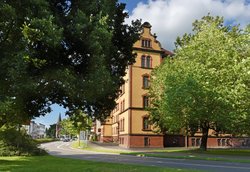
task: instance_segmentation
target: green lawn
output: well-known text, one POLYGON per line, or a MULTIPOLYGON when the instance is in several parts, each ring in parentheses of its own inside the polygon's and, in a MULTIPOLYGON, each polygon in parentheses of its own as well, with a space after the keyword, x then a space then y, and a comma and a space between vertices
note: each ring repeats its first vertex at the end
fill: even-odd
POLYGON ((115 164, 111 163, 104 163, 88 161, 71 159, 65 158, 59 158, 51 156, 34 156, 30 157, 0 157, 0 172, 30 172, 28 171, 36 172, 153 172, 151 171, 158 172, 190 172, 195 170, 185 170, 169 168, 152 167, 148 167, 135 165, 115 164))
POLYGON ((190 152, 193 152, 202 153, 206 154, 215 155, 225 155, 240 156, 250 156, 250 149, 209 149, 206 151, 202 151, 202 152, 199 150, 194 150, 190 152))
POLYGON ((199 149, 187 150, 179 150, 177 149, 173 150, 169 150, 165 149, 167 150, 159 150, 147 152, 139 152, 121 153, 124 154, 138 156, 156 157, 165 158, 187 159, 205 160, 222 161, 233 162, 250 163, 250 149, 210 149, 206 151, 200 151, 199 149))

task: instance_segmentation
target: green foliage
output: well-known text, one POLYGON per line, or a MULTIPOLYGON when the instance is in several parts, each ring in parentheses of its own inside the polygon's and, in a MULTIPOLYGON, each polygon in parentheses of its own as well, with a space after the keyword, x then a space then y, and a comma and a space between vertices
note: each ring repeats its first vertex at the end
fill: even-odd
POLYGON ((116 0, 109 1, 105 0, 96 1, 90 0, 81 1, 63 0, 25 0, 21 1, 0 1, 0 71, 0 126, 7 123, 11 123, 22 122, 30 119, 35 116, 44 115, 51 111, 50 106, 55 103, 63 106, 68 109, 68 114, 73 114, 76 109, 81 109, 88 112, 95 117, 104 119, 115 106, 115 99, 118 96, 119 86, 124 83, 123 78, 127 65, 134 62, 135 56, 132 52, 132 47, 134 43, 139 37, 140 25, 140 21, 133 22, 130 26, 124 23, 124 19, 129 15, 124 10, 126 5, 120 3, 116 0), (14 122, 11 118, 18 119, 14 122))
POLYGON ((116 172, 120 171, 125 172, 152 172, 150 171, 159 172, 196 172, 196 170, 190 170, 173 168, 155 167, 146 166, 138 165, 124 164, 109 163, 92 161, 88 161, 76 159, 64 158, 60 158, 52 156, 33 156, 31 157, 0 157, 0 171, 8 171, 23 172, 30 171, 34 172, 49 171, 54 171, 67 172, 71 171, 78 172, 86 171, 91 172, 116 172))
POLYGON ((178 38, 176 43, 177 47, 174 59, 167 59, 164 64, 155 70, 150 92, 152 99, 151 115, 153 121, 165 132, 180 132, 182 128, 189 133, 194 133, 198 127, 202 130, 203 134, 201 147, 206 149, 208 130, 213 128, 218 134, 222 133, 245 134, 249 131, 250 102, 249 104, 250 92, 250 38, 249 27, 243 31, 236 26, 232 27, 227 27, 223 25, 223 19, 219 17, 206 16, 200 21, 194 21, 194 34, 190 35, 186 34, 182 38, 178 38))
POLYGON ((90 130, 92 125, 92 120, 89 115, 88 115, 81 110, 76 110, 74 114, 71 117, 70 115, 70 120, 71 120, 73 125, 77 130, 78 131, 82 130, 82 131, 86 130, 90 130))
POLYGON ((0 156, 13 156, 32 155, 45 155, 46 153, 45 151, 39 148, 37 148, 37 146, 36 142, 25 133, 25 131, 19 131, 15 128, 7 128, 3 127, 1 128, 0 129, 0 156))
MULTIPOLYGON (((91 117, 86 114, 82 111, 80 110, 76 110, 75 113, 68 118, 67 119, 63 119, 60 124, 62 129, 61 130, 60 134, 63 135, 68 135, 73 136, 80 135, 80 132, 83 131, 88 131, 90 130, 92 125, 92 121, 91 117)), ((79 141, 80 143, 80 140, 79 141)))
POLYGON ((63 135, 71 135, 75 136, 79 133, 78 132, 76 128, 73 124, 73 121, 70 120, 70 118, 66 118, 68 119, 63 119, 60 124, 61 125, 61 129, 60 134, 63 135))
POLYGON ((46 136, 51 138, 55 138, 56 136, 56 124, 54 124, 50 125, 50 126, 46 131, 46 136))
POLYGON ((48 138, 41 138, 39 139, 35 139, 34 141, 38 144, 47 143, 57 141, 60 139, 48 138))

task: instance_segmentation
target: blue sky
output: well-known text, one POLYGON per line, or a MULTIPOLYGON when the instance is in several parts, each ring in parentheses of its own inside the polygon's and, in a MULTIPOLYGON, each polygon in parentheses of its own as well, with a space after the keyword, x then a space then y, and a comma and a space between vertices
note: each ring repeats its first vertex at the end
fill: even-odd
MULTIPOLYGON (((152 27, 152 33, 156 33, 161 44, 165 48, 169 50, 173 50, 175 41, 177 36, 181 36, 185 33, 192 33, 192 22, 197 19, 201 18, 209 13, 215 16, 223 16, 226 24, 230 23, 233 25, 240 24, 243 29, 247 24, 250 24, 250 0, 119 0, 119 2, 127 3, 126 9, 129 13, 130 17, 125 22, 129 24, 131 20, 140 19, 144 22, 146 21, 151 23, 152 27)), ((40 117, 35 119, 36 122, 42 123, 48 126, 57 122, 59 113, 61 113, 63 118, 65 118, 65 109, 57 105, 52 105, 52 112, 44 117, 40 117)))
POLYGON ((132 10, 136 7, 139 2, 145 2, 146 4, 147 0, 119 0, 119 2, 127 4, 126 5, 126 10, 128 10, 128 12, 132 12, 132 10))

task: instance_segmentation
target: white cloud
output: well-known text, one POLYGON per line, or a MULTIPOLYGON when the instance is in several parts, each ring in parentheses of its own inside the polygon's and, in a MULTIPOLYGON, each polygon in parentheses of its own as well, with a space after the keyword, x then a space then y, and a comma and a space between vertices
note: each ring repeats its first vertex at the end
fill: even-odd
POLYGON ((143 22, 147 21, 151 23, 152 27, 152 32, 157 34, 159 40, 162 44, 163 47, 170 50, 174 50, 174 43, 177 36, 181 36, 185 33, 190 33, 192 30, 192 24, 194 20, 199 19, 209 13, 214 16, 218 15, 224 17, 225 22, 235 24, 241 24, 243 27, 250 23, 250 5, 248 0, 149 0, 145 3, 141 2, 137 4, 136 8, 132 12, 127 22, 137 19, 142 19, 143 22))

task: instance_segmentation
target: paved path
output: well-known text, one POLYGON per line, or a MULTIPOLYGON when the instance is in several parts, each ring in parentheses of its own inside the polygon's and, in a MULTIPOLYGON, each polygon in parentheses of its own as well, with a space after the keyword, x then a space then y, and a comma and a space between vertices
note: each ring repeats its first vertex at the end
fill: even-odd
POLYGON ((149 166, 153 166, 166 167, 175 168, 194 169, 207 171, 218 172, 250 172, 250 164, 246 163, 234 163, 215 161, 192 160, 182 159, 161 158, 147 157, 140 157, 125 155, 121 155, 110 153, 103 153, 97 152, 87 151, 76 149, 71 148, 69 142, 54 142, 50 143, 43 144, 40 146, 44 148, 52 155, 61 157, 78 159, 95 161, 104 162, 118 163, 127 164, 137 164, 149 166))

